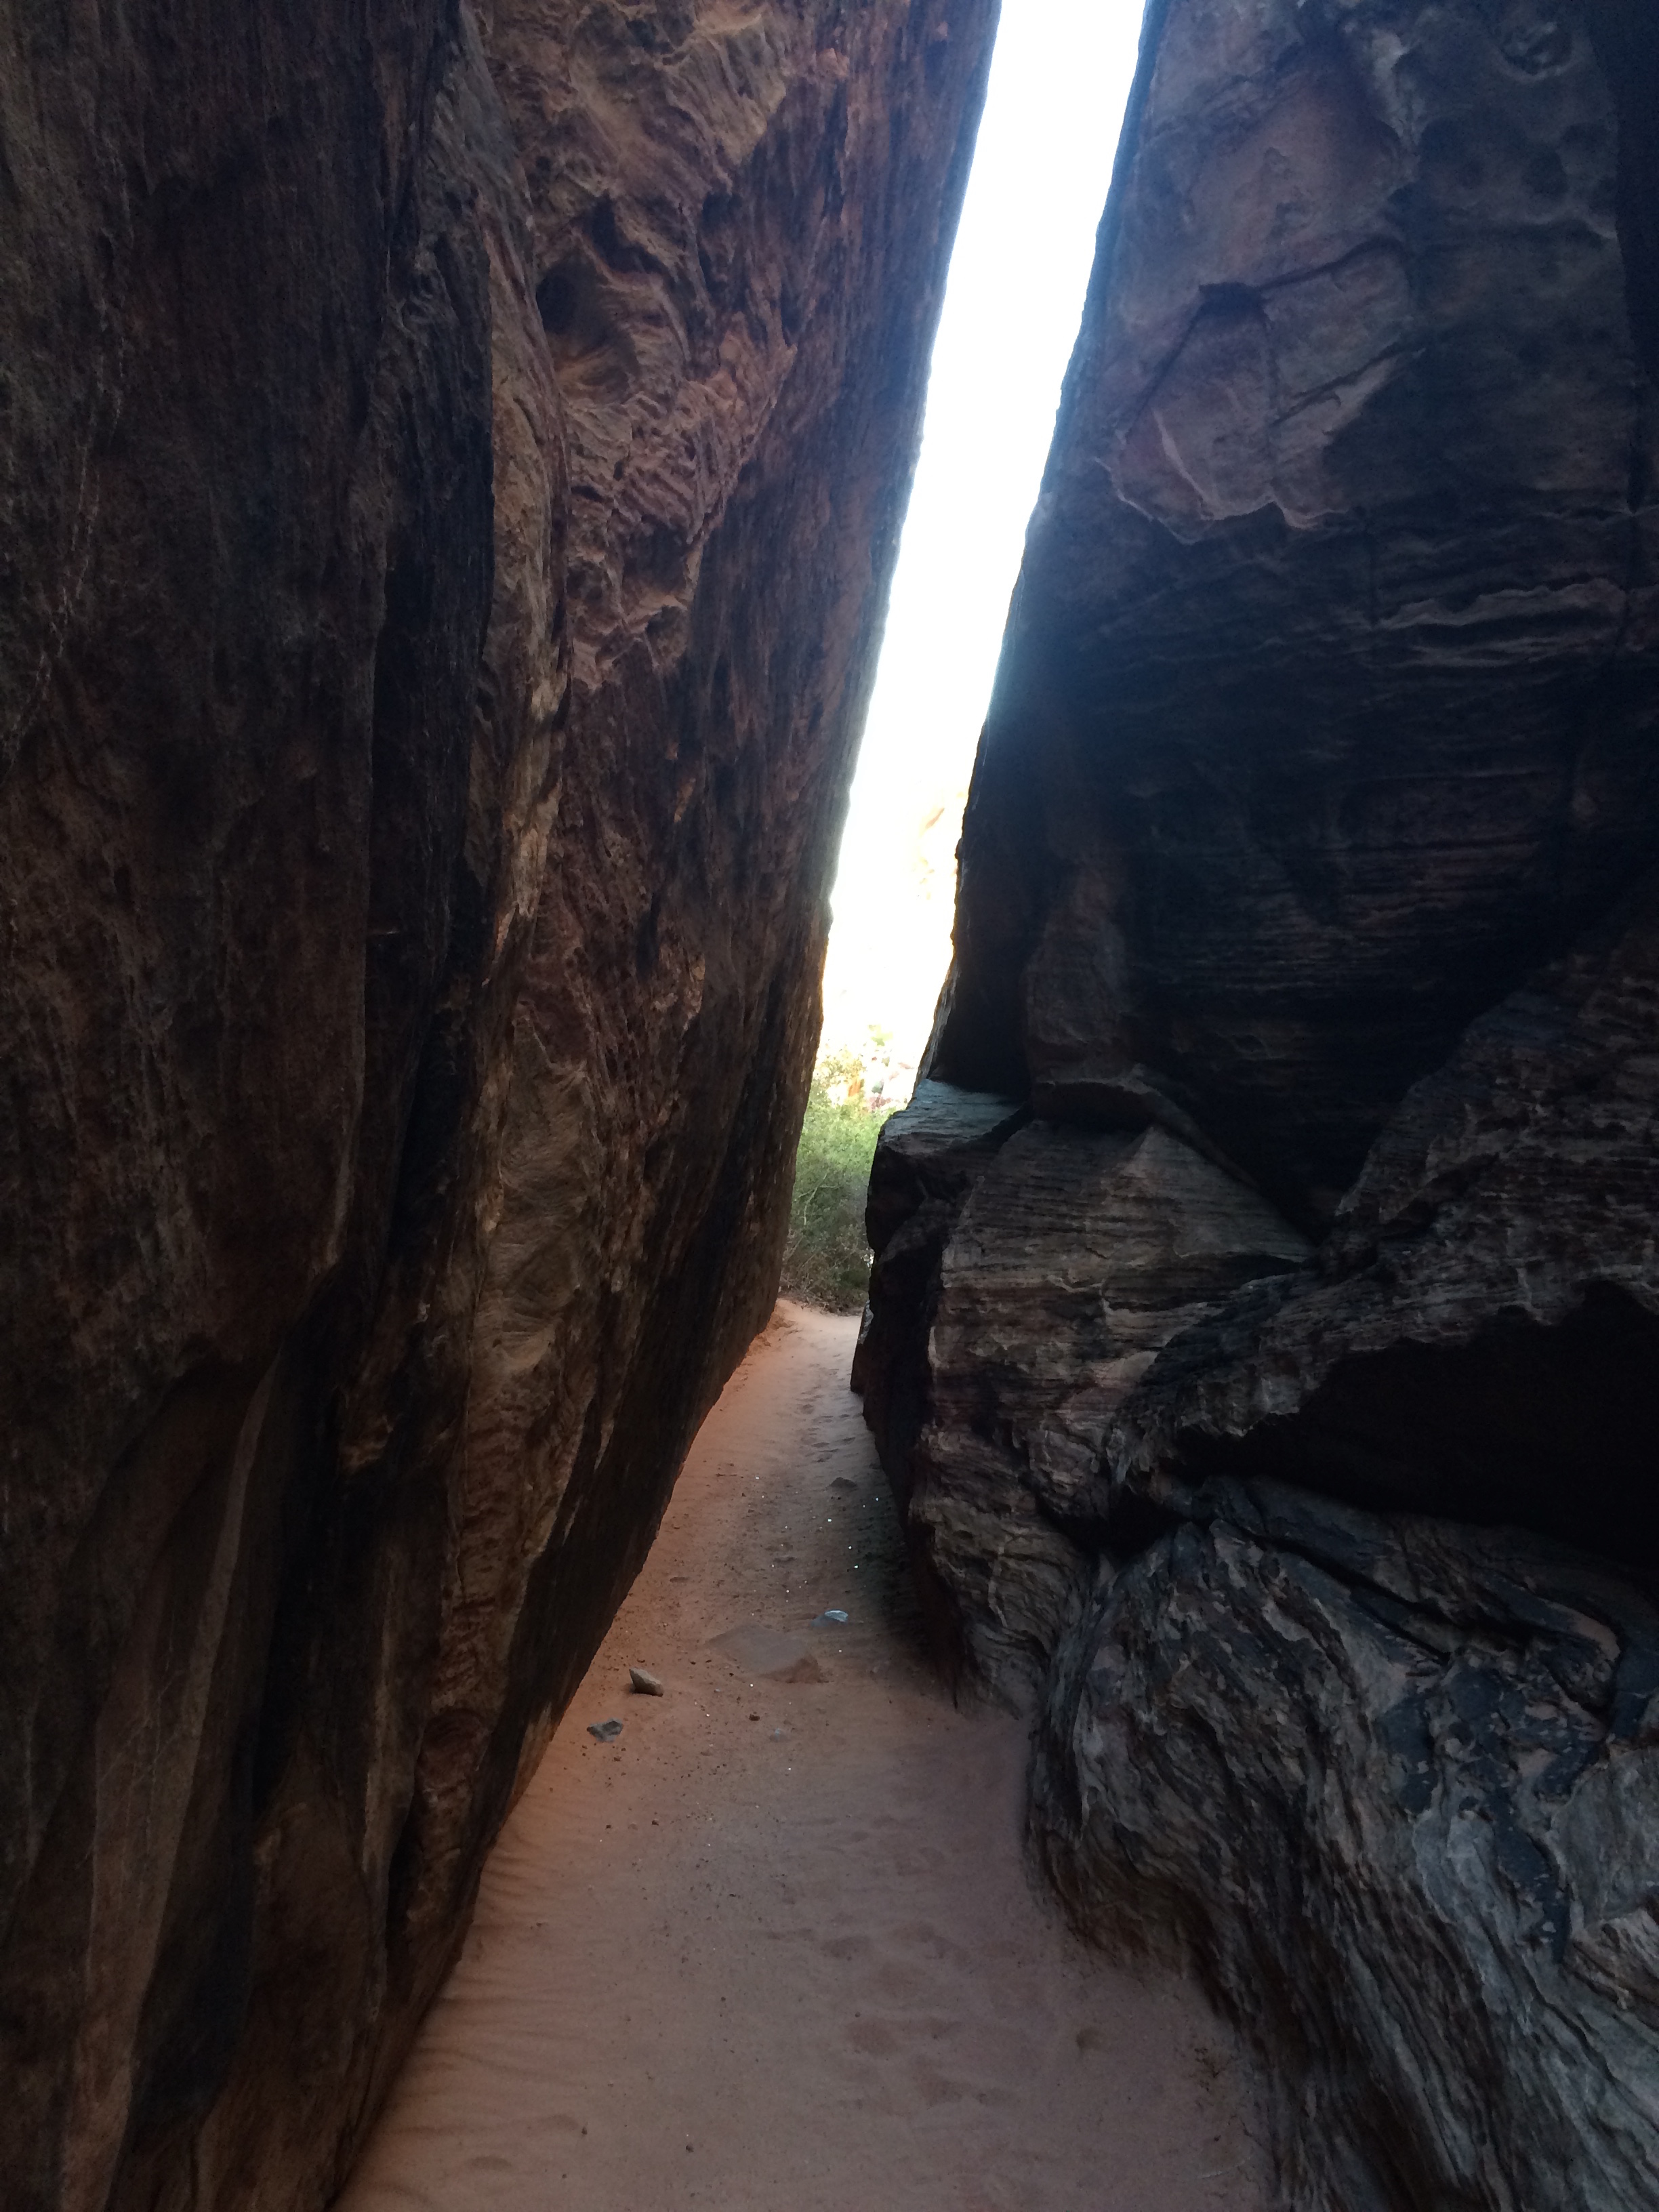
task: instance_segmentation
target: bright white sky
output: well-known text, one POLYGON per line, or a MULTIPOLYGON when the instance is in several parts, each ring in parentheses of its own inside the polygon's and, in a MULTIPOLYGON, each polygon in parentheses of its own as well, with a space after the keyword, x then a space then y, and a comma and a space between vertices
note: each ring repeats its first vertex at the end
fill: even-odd
POLYGON ((1139 40, 1142 0, 1004 0, 988 93, 934 353, 922 447, 835 888, 835 921, 825 975, 824 1050, 861 1047, 872 1024, 890 1033, 895 1073, 920 1056, 949 958, 956 841, 1010 598, 1047 453, 1064 371, 1076 334, 1139 40))

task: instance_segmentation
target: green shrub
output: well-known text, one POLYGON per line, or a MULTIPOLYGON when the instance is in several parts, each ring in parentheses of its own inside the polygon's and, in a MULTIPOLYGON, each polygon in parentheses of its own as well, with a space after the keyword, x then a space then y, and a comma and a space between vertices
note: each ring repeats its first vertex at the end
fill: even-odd
POLYGON ((839 1054, 820 1063, 814 1077, 799 1141, 781 1289, 790 1297, 835 1311, 858 1311, 865 1300, 869 1261, 864 1217, 871 1162, 884 1115, 869 1112, 858 1098, 837 1105, 829 1096, 830 1085, 858 1069, 851 1055, 839 1054), (842 1060, 851 1060, 851 1070, 841 1067, 842 1060))

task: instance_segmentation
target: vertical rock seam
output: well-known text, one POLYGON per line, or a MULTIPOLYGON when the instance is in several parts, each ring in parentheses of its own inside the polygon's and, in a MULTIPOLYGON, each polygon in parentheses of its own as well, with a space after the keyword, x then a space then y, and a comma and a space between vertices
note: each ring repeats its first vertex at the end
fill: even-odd
POLYGON ((994 0, 401 2, 349 19, 302 0, 224 13, 188 3, 54 21, 0 7, 0 972, 8 1077, 0 1117, 0 2197, 22 2212, 308 2212, 332 2196, 464 1929, 483 1853, 648 1545, 687 1441, 770 1302, 814 1035, 830 866, 917 440, 927 360, 988 59, 994 0))
POLYGON ((1647 2199, 1659 2160, 1659 1866, 1655 1458, 1659 1367, 1659 356, 1655 356, 1659 41, 1637 0, 1154 0, 1090 291, 981 745, 962 842, 955 957, 916 1103, 883 1132, 871 1185, 872 1294, 854 1375, 897 1495, 940 1647, 961 1684, 1036 1709, 1035 1842, 1081 1929, 1191 1959, 1254 2041, 1268 2079, 1283 2199, 1299 2212, 1606 2212, 1647 2199))

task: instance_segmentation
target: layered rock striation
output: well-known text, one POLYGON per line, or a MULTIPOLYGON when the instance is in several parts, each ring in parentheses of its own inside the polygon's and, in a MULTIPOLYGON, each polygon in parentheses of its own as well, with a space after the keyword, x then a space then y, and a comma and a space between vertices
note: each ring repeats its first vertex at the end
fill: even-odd
POLYGON ((1267 1479, 1207 1486, 1167 1540, 1139 1553, 1093 1601, 1048 1687, 1035 1774, 1034 1829, 1040 1852, 1074 1919, 1099 1937, 1194 1960, 1264 2056, 1281 2202, 1297 2206, 1633 2206, 1650 2197, 1659 2100, 1654 1886, 1659 1617, 1650 1596, 1603 1565, 1526 1536, 1406 1516, 1382 1520, 1267 1479))
POLYGON ((339 2181, 463 1929, 483 1852, 647 1545, 693 1427, 769 1304, 814 1031, 829 866, 917 433, 925 364, 989 47, 989 3, 409 4, 351 19, 312 6, 0 18, 0 757, 7 1083, 0 1135, 4 1457, 0 1510, 0 2196, 23 2212, 321 2207, 339 2181))
POLYGON ((1286 2203, 1313 2209, 1613 2207, 1640 2200, 1659 2154, 1659 1846, 1648 1816, 1658 1302, 1654 885, 1659 866, 1659 258, 1655 258, 1659 46, 1649 10, 1619 1, 1170 1, 1153 6, 1081 334, 1012 611, 963 830, 955 953, 917 1105, 884 1132, 871 1184, 872 1303, 857 1369, 945 1652, 961 1681, 1036 1706, 1036 1835, 1080 1924, 1194 1956, 1267 2063, 1286 2203))

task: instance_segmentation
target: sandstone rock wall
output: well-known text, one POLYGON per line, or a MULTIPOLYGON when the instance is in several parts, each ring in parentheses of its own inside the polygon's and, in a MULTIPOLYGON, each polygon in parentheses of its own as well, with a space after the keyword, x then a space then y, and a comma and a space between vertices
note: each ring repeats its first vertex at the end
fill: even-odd
POLYGON ((483 1852, 647 1544, 687 1438, 769 1303, 814 1029, 828 867, 915 443, 927 349, 989 46, 988 0, 501 5, 483 14, 402 0, 356 16, 307 6, 0 13, 0 782, 7 1082, 0 1131, 4 1466, 0 1482, 0 2197, 21 2209, 314 2207, 331 2194, 463 1928, 483 1852))
POLYGON ((963 1682, 1037 1705, 1036 1837, 1084 1927, 1184 1950, 1254 2036, 1272 2077, 1285 2201, 1312 2212, 1625 2205, 1659 2164, 1659 2043, 1651 1941, 1659 1846, 1639 1813, 1657 1771, 1644 1720, 1659 1313, 1652 889, 1659 858, 1659 356, 1654 352, 1659 42, 1650 10, 1620 0, 1167 0, 1154 5, 1089 301, 1014 603, 963 830, 956 946, 919 1105, 884 1132, 872 1180, 872 1303, 857 1368, 945 1654, 963 1682))
POLYGON ((1297 2207, 1628 2207, 1649 2201, 1659 2106, 1653 1843, 1659 1772, 1651 1717, 1659 1656, 1652 1600, 1608 1569, 1524 1536, 1404 1516, 1385 1522, 1273 1482, 1215 1486, 1096 1599, 1049 1689, 1036 1773, 1034 1831, 1073 1917, 1099 1936, 1194 1957, 1265 2055, 1282 2202, 1297 2207))

